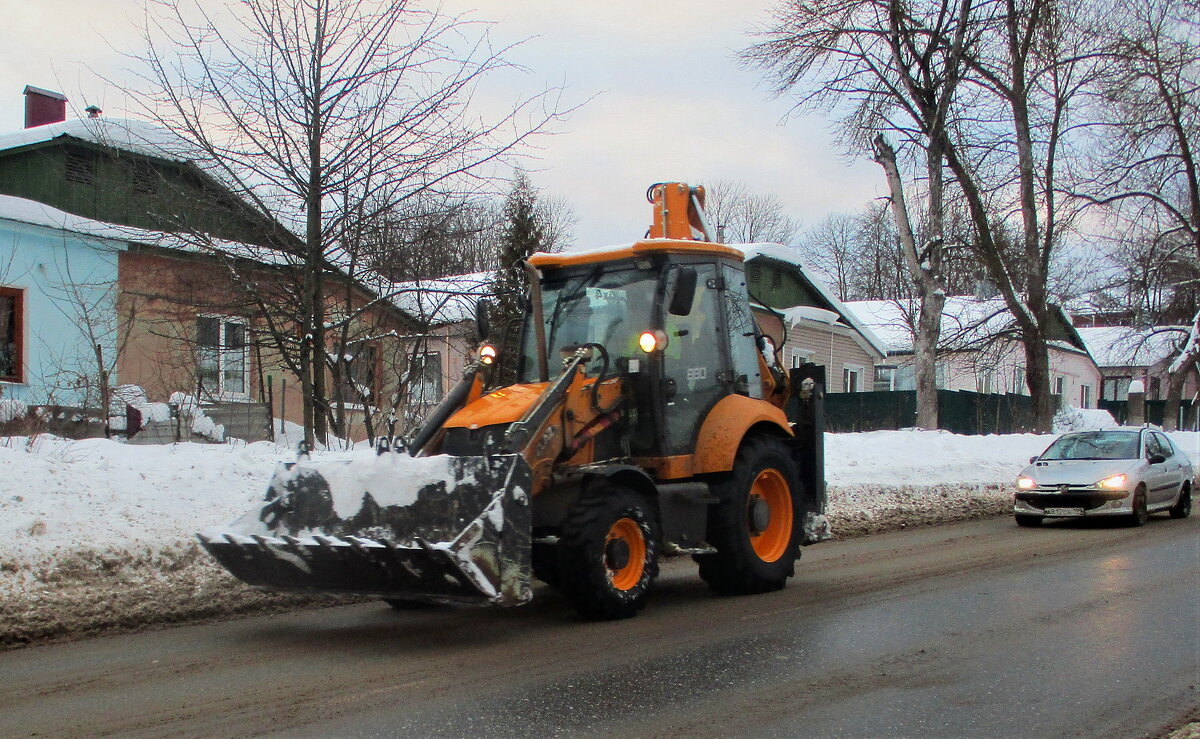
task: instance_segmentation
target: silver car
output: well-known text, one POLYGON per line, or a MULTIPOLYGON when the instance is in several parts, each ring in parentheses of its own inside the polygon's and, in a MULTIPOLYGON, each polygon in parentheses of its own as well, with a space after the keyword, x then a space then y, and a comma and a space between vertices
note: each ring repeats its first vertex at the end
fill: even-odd
POLYGON ((1015 521, 1022 526, 1037 526, 1046 518, 1122 516, 1133 526, 1143 526, 1151 512, 1167 511, 1172 518, 1186 518, 1190 513, 1194 471, 1190 459, 1161 432, 1147 427, 1069 433, 1057 438, 1040 456, 1032 458, 1017 480, 1014 507, 1015 521))

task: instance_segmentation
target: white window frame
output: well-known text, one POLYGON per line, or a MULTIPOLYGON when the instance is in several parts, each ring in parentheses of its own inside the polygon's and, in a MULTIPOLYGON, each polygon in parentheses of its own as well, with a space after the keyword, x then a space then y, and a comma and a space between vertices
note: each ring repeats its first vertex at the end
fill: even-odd
POLYGON ((812 353, 811 352, 795 348, 788 348, 788 353, 789 369, 795 369, 810 361, 812 353))
POLYGON ((843 382, 842 387, 842 392, 862 392, 863 380, 865 372, 865 367, 858 365, 844 364, 843 369, 842 378, 843 382), (850 374, 854 375, 856 379, 856 389, 849 390, 847 381, 850 374))
MULTIPOLYGON (((214 314, 199 314, 197 320, 208 319, 217 321, 217 338, 218 344, 216 348, 217 382, 216 392, 212 392, 212 388, 204 388, 215 400, 245 400, 250 398, 250 389, 249 320, 243 317, 214 314), (237 325, 242 327, 244 332, 243 345, 240 349, 244 390, 240 392, 227 390, 225 372, 237 355, 238 350, 225 348, 226 326, 237 325)), ((197 385, 202 386, 203 379, 199 377, 200 370, 201 352, 209 351, 213 348, 199 344, 199 327, 197 322, 197 385)))
POLYGON ((420 352, 411 356, 410 360, 408 396, 411 402, 420 406, 427 406, 435 404, 441 401, 445 394, 445 379, 443 369, 441 351, 433 350, 420 352), (428 366, 431 356, 437 369, 437 377, 434 397, 429 398, 425 392, 418 392, 418 388, 422 388, 428 383, 418 383, 414 373, 420 359, 420 369, 424 372, 428 366))
POLYGON ((1091 391, 1093 387, 1088 384, 1080 384, 1080 398, 1081 408, 1088 409, 1092 407, 1091 391))
POLYGON ((887 383, 887 391, 895 391, 896 378, 898 373, 898 367, 895 365, 875 365, 875 376, 873 382, 873 388, 879 384, 879 378, 880 370, 890 370, 890 376, 887 383))

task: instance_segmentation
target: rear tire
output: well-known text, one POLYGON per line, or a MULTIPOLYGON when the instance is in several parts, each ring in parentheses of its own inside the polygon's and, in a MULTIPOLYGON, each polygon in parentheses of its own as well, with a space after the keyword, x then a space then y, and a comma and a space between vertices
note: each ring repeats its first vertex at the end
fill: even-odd
POLYGON ((1192 505, 1191 494, 1191 487, 1186 482, 1182 488, 1179 499, 1168 511, 1169 515, 1172 519, 1183 519, 1189 517, 1192 505))
POLYGON ((559 580, 558 588, 583 617, 593 620, 611 620, 631 617, 644 607, 649 590, 658 573, 661 532, 657 513, 652 502, 632 489, 602 477, 590 483, 568 514, 558 546, 558 564, 554 576, 559 580))
POLYGON ((1145 489, 1140 486, 1135 491, 1132 507, 1134 512, 1129 516, 1127 521, 1128 525, 1134 527, 1139 527, 1144 526, 1147 522, 1149 517, 1146 493, 1145 489))
POLYGON ((773 437, 759 436, 747 440, 738 452, 733 471, 710 487, 720 501, 709 509, 707 541, 716 549, 716 553, 696 556, 700 575, 713 591, 722 594, 755 594, 782 589, 793 574, 797 556, 803 506, 797 465, 784 442, 773 437))
POLYGON ((1037 527, 1041 525, 1044 519, 1040 516, 1021 514, 1015 514, 1014 517, 1018 526, 1023 527, 1037 527))

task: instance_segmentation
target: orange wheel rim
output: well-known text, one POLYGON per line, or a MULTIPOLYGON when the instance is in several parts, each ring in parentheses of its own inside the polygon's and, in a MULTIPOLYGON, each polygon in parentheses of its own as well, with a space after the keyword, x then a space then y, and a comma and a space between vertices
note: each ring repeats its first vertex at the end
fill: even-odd
POLYGON ((751 487, 747 516, 752 518, 752 508, 761 500, 770 515, 766 526, 760 531, 753 531, 754 527, 748 525, 750 536, 750 542, 755 553, 763 562, 773 562, 778 560, 784 555, 792 537, 793 523, 793 510, 790 489, 782 474, 777 469, 766 469, 759 473, 751 487))
POLYGON ((614 523, 607 534, 605 545, 607 551, 610 541, 621 540, 628 548, 628 561, 621 567, 613 567, 606 555, 605 564, 609 579, 613 587, 622 591, 628 591, 637 586, 641 579, 644 571, 646 551, 646 542, 641 528, 635 520, 625 516, 614 523))

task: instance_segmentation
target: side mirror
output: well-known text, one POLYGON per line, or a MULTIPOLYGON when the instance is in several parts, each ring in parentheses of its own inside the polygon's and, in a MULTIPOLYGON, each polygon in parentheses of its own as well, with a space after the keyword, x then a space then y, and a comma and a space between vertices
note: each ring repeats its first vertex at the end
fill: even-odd
POLYGON ((1029 463, 1032 464, 1036 463, 1039 458, 1038 454, 1033 456, 1029 458, 1029 463))
POLYGON ((697 282, 697 271, 691 267, 680 267, 678 271, 673 293, 667 311, 672 315, 685 316, 689 314, 695 297, 697 282))
POLYGON ((1149 463, 1152 465, 1160 464, 1165 462, 1166 458, 1159 454, 1154 454, 1149 458, 1149 463))
POLYGON ((475 320, 477 336, 480 341, 485 341, 490 336, 489 303, 482 299, 476 302, 475 320))

